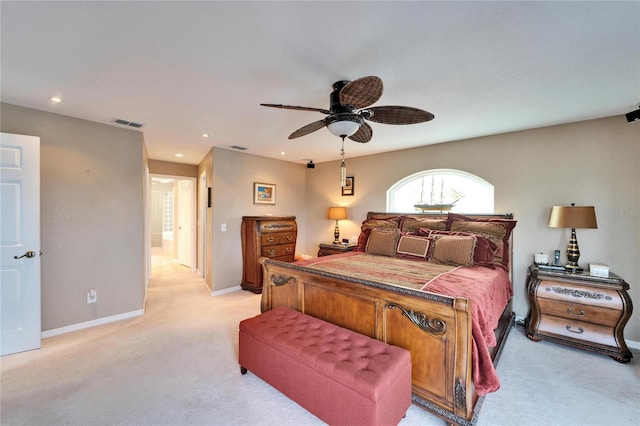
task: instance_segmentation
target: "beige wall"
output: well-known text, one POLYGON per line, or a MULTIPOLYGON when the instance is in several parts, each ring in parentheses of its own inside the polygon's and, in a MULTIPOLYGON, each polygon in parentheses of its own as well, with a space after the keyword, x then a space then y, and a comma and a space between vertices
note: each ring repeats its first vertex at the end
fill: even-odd
POLYGON ((275 215, 295 215, 299 230, 297 246, 305 247, 306 210, 305 205, 305 165, 286 162, 225 149, 214 148, 210 154, 212 158, 211 168, 213 188, 212 193, 213 204, 212 211, 212 243, 211 247, 212 269, 211 279, 208 283, 212 291, 216 292, 240 285, 242 278, 242 264, 240 231, 242 216, 275 215), (253 182, 271 183, 276 185, 276 205, 253 204, 253 182), (221 224, 226 224, 227 232, 221 232, 221 224))
POLYGON ((42 276, 42 330, 46 331, 106 317, 138 311, 143 308, 145 259, 144 240, 144 139, 140 132, 1 103, 2 132, 39 136, 41 141, 41 222, 42 276), (86 304, 86 294, 89 289, 97 290, 97 303, 86 304))
MULTIPOLYGON (((551 205, 595 205, 598 224, 598 230, 578 229, 577 235, 581 252, 580 263, 603 262, 630 284, 631 299, 640 305, 640 133, 640 123, 628 124, 623 116, 608 118, 461 141, 350 159, 346 145, 348 175, 355 177, 355 196, 341 197, 339 185, 339 161, 321 163, 307 171, 307 203, 306 252, 315 254, 318 243, 332 241, 334 222, 326 219, 327 207, 337 205, 348 206, 349 220, 340 222, 341 237, 359 234, 359 226, 368 211, 386 211, 386 190, 399 180, 419 171, 437 168, 451 168, 473 173, 495 185, 495 212, 513 212, 518 222, 514 232, 514 283, 516 290, 516 314, 526 316, 528 308, 525 291, 526 270, 534 252, 552 253, 555 248, 565 252, 569 237, 569 230, 547 228, 551 205)), ((640 323, 636 311, 624 332, 628 339, 640 342, 640 323)))
POLYGON ((198 166, 196 165, 186 164, 155 160, 148 160, 149 174, 156 174, 173 176, 196 177, 198 176, 198 166))
MULTIPOLYGON (((213 259, 212 255, 213 239, 213 208, 207 207, 206 212, 206 218, 203 218, 203 214, 200 208, 197 209, 197 234, 198 242, 203 234, 202 226, 206 228, 204 245, 206 252, 203 266, 202 262, 202 256, 199 252, 197 256, 198 270, 204 273, 204 277, 205 283, 209 290, 212 291, 213 285, 213 259)), ((203 159, 198 166, 198 206, 200 206, 208 201, 201 198, 202 191, 200 187, 202 184, 200 176, 205 173, 207 187, 212 188, 213 184, 213 147, 203 159)), ((202 247, 199 243, 197 247, 202 247)))

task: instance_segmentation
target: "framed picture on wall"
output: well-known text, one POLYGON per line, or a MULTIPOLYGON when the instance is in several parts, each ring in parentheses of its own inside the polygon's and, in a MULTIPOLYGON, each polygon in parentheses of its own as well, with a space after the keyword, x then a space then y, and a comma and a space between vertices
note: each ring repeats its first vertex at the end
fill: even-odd
POLYGON ((348 176, 347 178, 346 176, 346 181, 345 186, 342 187, 342 196, 353 196, 354 194, 354 177, 352 176, 348 176))
POLYGON ((254 204, 276 204, 276 185, 274 184, 254 182, 254 204))

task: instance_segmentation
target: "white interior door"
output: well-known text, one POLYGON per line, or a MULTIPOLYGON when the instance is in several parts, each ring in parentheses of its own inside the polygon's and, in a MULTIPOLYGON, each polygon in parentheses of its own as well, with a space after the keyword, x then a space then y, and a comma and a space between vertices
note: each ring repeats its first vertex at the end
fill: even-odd
POLYGON ((40 241, 40 139, 37 137, 0 133, 0 189, 1 193, 0 272, 0 301, 1 329, 0 352, 3 355, 40 348, 41 342, 41 325, 40 282, 41 278, 40 241))
POLYGON ((177 216, 178 224, 177 249, 177 259, 180 264, 191 267, 193 263, 194 219, 193 218, 195 209, 194 202, 194 185, 192 180, 180 180, 178 183, 178 212, 177 216))

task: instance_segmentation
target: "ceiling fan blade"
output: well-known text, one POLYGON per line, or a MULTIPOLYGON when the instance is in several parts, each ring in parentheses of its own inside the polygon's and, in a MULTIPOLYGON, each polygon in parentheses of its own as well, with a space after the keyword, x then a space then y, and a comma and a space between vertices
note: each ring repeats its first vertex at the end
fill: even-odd
POLYGON ((302 127, 291 134, 287 139, 292 139, 307 135, 324 127, 325 127, 325 120, 320 120, 315 122, 314 122, 302 127))
POLYGON ((383 91, 383 84, 381 79, 375 76, 366 76, 350 82, 341 89, 339 95, 339 100, 342 105, 351 105, 358 109, 364 108, 374 103, 380 99, 383 91))
POLYGON ((362 143, 366 143, 370 141, 372 137, 373 133, 371 126, 366 123, 362 123, 358 131, 354 134, 348 138, 356 142, 362 143))
POLYGON ((380 106, 368 108, 366 109, 374 114, 370 117, 364 117, 368 120, 375 122, 386 124, 400 125, 403 124, 414 124, 429 121, 433 119, 434 115, 426 111, 416 108, 401 106, 380 106))
POLYGON ((320 112, 326 114, 330 114, 332 113, 328 110, 319 108, 308 107, 296 106, 285 105, 279 104, 274 104, 260 103, 261 106, 277 108, 286 109, 296 110, 309 111, 320 112))

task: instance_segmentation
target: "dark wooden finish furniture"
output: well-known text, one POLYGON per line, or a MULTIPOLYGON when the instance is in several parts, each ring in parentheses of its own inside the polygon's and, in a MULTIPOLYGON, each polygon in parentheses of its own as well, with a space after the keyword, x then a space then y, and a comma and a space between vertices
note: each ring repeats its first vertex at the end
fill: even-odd
MULTIPOLYGON (((412 361, 412 382, 413 402, 439 416, 451 424, 472 425, 475 421, 482 397, 477 394, 472 382, 472 309, 470 301, 461 297, 452 297, 325 273, 320 274, 293 263, 283 263, 262 257, 264 277, 261 311, 265 312, 280 306, 285 306, 393 345, 410 350, 412 361), (435 332, 430 325, 430 318, 436 318, 445 324, 444 330, 435 332)), ((489 349, 492 359, 496 364, 513 322, 512 302, 508 302, 495 332, 497 345, 489 349)), ((415 217, 446 217, 446 214, 425 214, 404 215, 415 217)), ((393 214, 369 212, 368 218, 387 217, 393 214)), ((505 218, 505 215, 492 215, 496 218, 505 218)))
POLYGON ((329 255, 349 252, 356 248, 356 245, 328 244, 321 243, 319 246, 319 250, 317 256, 320 257, 329 255))
POLYGON ((243 266, 242 289, 261 294, 263 281, 262 268, 258 261, 262 257, 272 258, 285 262, 293 262, 295 258, 295 250, 297 234, 297 224, 294 216, 243 216, 242 221, 241 232, 242 244, 243 266))
POLYGON ((624 341, 623 330, 632 313, 632 302, 627 292, 629 286, 622 278, 610 273, 608 278, 591 276, 586 272, 578 273, 543 269, 534 264, 528 268, 527 289, 530 306, 530 311, 525 324, 527 337, 535 342, 544 339, 582 349, 603 353, 622 363, 629 362, 632 355, 624 341))

